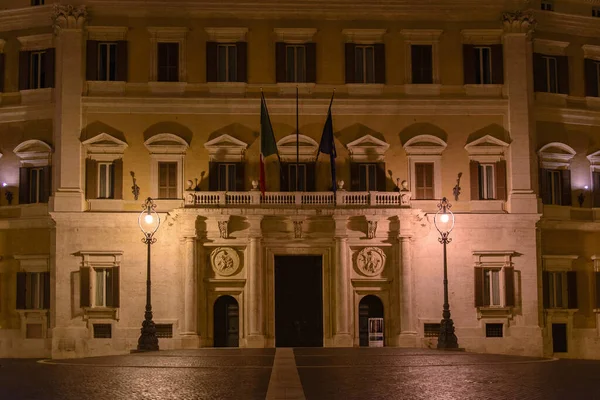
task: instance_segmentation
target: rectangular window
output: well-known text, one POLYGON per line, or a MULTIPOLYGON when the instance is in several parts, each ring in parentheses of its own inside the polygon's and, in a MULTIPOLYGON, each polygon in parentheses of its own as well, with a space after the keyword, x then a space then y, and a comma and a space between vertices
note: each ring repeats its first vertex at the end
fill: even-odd
POLYGON ((306 164, 288 164, 288 183, 289 191, 306 191, 306 164), (299 171, 298 175, 296 174, 297 166, 299 171))
POLYGON ((433 175, 434 163, 415 163, 415 176, 416 180, 415 185, 415 191, 416 199, 434 199, 434 179, 433 175))
POLYGON ((484 269, 484 281, 483 286, 484 304, 491 306, 501 306, 500 293, 500 269, 484 269))
POLYGON ((412 83, 415 84, 433 84, 433 50, 432 45, 411 45, 411 61, 412 83))
POLYGON ((301 83, 306 82, 306 50, 305 45, 286 45, 286 82, 296 82, 301 83))
POLYGON ((475 75, 476 84, 492 84, 492 68, 491 47, 475 47, 475 60, 476 64, 475 75))
POLYGON ((44 0, 31 0, 31 5, 34 6, 44 5, 44 0))
POLYGON ((114 163, 98 163, 98 185, 99 183, 98 192, 98 198, 114 198, 113 184, 114 182, 114 163))
POLYGON ((236 191, 236 164, 231 164, 222 163, 218 165, 218 191, 236 191))
POLYGON ((111 302, 113 298, 114 289, 119 290, 113 287, 114 282, 113 275, 113 268, 94 268, 95 278, 95 283, 94 288, 95 292, 94 297, 94 307, 107 307, 112 306, 111 302))
POLYGON ((548 11, 554 11, 554 5, 552 1, 544 0, 542 0, 541 5, 541 10, 548 11))
POLYGON ((177 82, 179 79, 178 75, 179 67, 179 43, 171 42, 162 42, 158 44, 157 55, 158 81, 167 82, 177 82))
POLYGON ((600 95, 600 62, 594 62, 596 79, 596 83, 597 93, 599 93, 600 95))
POLYGON ((93 332, 94 338, 112 338, 112 325, 110 324, 93 324, 93 332))
POLYGON ((561 171, 557 170, 546 170, 547 176, 549 194, 550 204, 558 205, 562 205, 562 176, 561 171))
POLYGON ((593 7, 592 10, 592 16, 595 17, 600 17, 600 7, 593 7))
POLYGON ((549 93, 558 93, 558 80, 557 59, 554 57, 541 56, 544 62, 546 73, 545 91, 549 93))
POLYGON ((117 43, 98 43, 98 81, 116 81, 117 57, 117 43))
POLYGON ((29 89, 38 89, 46 87, 45 85, 46 81, 45 67, 46 51, 32 51, 30 54, 30 70, 29 85, 29 89))
POLYGON ((44 299, 45 295, 44 290, 45 290, 44 279, 46 279, 45 275, 49 275, 49 272, 27 272, 26 275, 25 298, 25 309, 44 309, 44 299))
POLYGON ((359 191, 373 191, 377 190, 376 179, 376 164, 359 164, 359 191))
POLYGON ((156 336, 159 338, 172 338, 173 336, 173 325, 171 324, 156 324, 156 336))
POLYGON ((558 272, 548 272, 549 303, 549 308, 568 308, 567 301, 567 273, 564 271, 560 271, 558 272))
POLYGON ((440 332, 441 327, 441 323, 425 323, 424 326, 424 337, 438 337, 440 332))
POLYGON ((40 201, 41 190, 43 186, 44 175, 42 169, 43 168, 30 168, 29 171, 30 176, 29 177, 30 181, 29 192, 29 204, 35 203, 39 203, 40 201))
POLYGON ((237 82, 237 48, 235 44, 219 44, 217 47, 217 54, 218 82, 237 82))
POLYGON ((494 164, 479 164, 479 195, 481 200, 495 199, 495 192, 494 194, 495 186, 495 178, 494 164))
POLYGON ((176 199, 178 186, 177 181, 177 175, 178 162, 158 162, 159 176, 159 180, 158 197, 161 199, 176 199))
POLYGON ((374 46, 355 46, 355 83, 375 83, 375 67, 374 46))
POLYGON ((503 324, 495 323, 490 323, 486 324, 486 337, 503 337, 503 324))

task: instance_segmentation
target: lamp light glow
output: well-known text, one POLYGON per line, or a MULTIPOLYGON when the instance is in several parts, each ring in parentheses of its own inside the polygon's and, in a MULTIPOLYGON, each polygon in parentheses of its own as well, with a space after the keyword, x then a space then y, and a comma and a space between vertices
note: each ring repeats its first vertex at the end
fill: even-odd
POLYGON ((153 216, 151 214, 147 214, 144 218, 145 222, 148 224, 152 224, 153 220, 153 216))
POLYGON ((5 183, 4 181, 2 184, 2 187, 6 187, 7 185, 6 181, 5 183))
POLYGON ((440 221, 443 223, 447 223, 449 220, 449 215, 445 213, 440 215, 440 221))
POLYGON ((588 190, 589 187, 586 185, 584 187, 585 190, 588 190))

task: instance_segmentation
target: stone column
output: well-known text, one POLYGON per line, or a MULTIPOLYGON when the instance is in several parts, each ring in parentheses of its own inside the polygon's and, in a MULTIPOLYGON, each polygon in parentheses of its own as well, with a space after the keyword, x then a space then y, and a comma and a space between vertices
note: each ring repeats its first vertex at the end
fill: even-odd
POLYGON ((537 168, 532 157, 534 153, 535 139, 535 122, 532 118, 533 93, 532 70, 532 52, 531 33, 536 23, 531 14, 519 12, 503 14, 504 33, 503 40, 503 53, 505 69, 505 88, 509 98, 507 122, 507 128, 510 133, 511 141, 508 157, 507 179, 509 191, 508 204, 509 211, 513 213, 537 213, 537 198, 533 188, 533 183, 537 180, 535 172, 537 168))
POLYGON ((198 266, 196 254, 197 250, 197 236, 195 227, 196 217, 193 213, 185 213, 185 209, 183 213, 178 215, 180 241, 183 245, 183 251, 182 264, 184 276, 183 294, 184 304, 184 310, 182 332, 182 348, 195 348, 199 346, 198 326, 197 322, 198 304, 198 274, 197 272, 198 266))
POLYGON ((248 244, 246 298, 248 305, 246 308, 248 325, 248 332, 246 336, 246 343, 247 347, 256 347, 261 348, 265 346, 263 310, 263 300, 265 296, 263 292, 263 281, 264 277, 263 270, 261 236, 262 236, 261 227, 262 216, 258 215, 246 217, 250 225, 248 236, 248 244))
POLYGON ((412 347, 416 345, 416 334, 414 291, 414 283, 411 250, 411 236, 399 236, 400 268, 400 286, 398 295, 400 315, 400 334, 398 341, 398 346, 408 346, 412 347))
POLYGON ((334 346, 339 347, 353 347, 353 335, 350 329, 349 321, 352 320, 350 314, 352 309, 351 304, 352 299, 351 295, 349 275, 351 266, 348 259, 348 249, 347 226, 348 217, 344 215, 334 215, 335 227, 335 307, 335 323, 334 346))
POLYGON ((84 49, 83 28, 87 18, 86 6, 59 5, 55 4, 52 17, 54 22, 55 40, 55 87, 54 91, 55 111, 53 129, 54 152, 52 162, 52 183, 53 195, 50 200, 50 210, 59 211, 84 211, 84 206, 82 151, 80 137, 82 130, 81 96, 82 96, 84 79, 83 72, 84 49))

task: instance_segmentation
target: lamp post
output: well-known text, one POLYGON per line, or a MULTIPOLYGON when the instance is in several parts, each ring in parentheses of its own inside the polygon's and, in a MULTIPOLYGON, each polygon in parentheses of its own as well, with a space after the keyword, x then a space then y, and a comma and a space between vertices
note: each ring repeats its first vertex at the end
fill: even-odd
POLYGON ((156 205, 149 196, 146 200, 143 206, 144 210, 139 214, 138 223, 140 228, 144 234, 142 242, 147 244, 147 270, 146 293, 146 302, 145 313, 137 348, 138 351, 158 351, 159 347, 155 324, 152 319, 153 317, 151 301, 151 245, 157 241, 153 236, 160 225, 160 219, 155 210, 156 205))
POLYGON ((454 227, 454 214, 450 211, 451 205, 444 196, 438 205, 438 210, 434 217, 434 224, 440 235, 439 241, 443 246, 443 254, 444 276, 443 282, 444 286, 444 300, 441 324, 438 340, 437 349, 458 349, 458 342, 455 334, 455 330, 451 316, 448 295, 447 260, 446 245, 451 242, 449 235, 454 227))

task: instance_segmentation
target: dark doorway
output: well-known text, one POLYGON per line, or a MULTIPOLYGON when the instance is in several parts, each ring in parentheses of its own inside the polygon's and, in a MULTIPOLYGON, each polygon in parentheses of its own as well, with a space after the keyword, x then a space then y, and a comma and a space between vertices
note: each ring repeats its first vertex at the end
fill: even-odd
POLYGON ((322 261, 321 256, 275 256, 275 335, 276 347, 323 347, 323 305, 322 282, 322 261))
POLYGON ((383 305, 380 299, 374 295, 368 295, 363 297, 359 303, 359 344, 361 347, 369 345, 368 318, 383 318, 384 316, 383 305))
POLYGON ((552 324, 552 332, 553 352, 568 352, 567 343, 567 324, 552 324))
POLYGON ((214 347, 239 347, 239 309, 238 302, 231 296, 226 295, 220 297, 215 301, 213 309, 214 323, 214 347))

